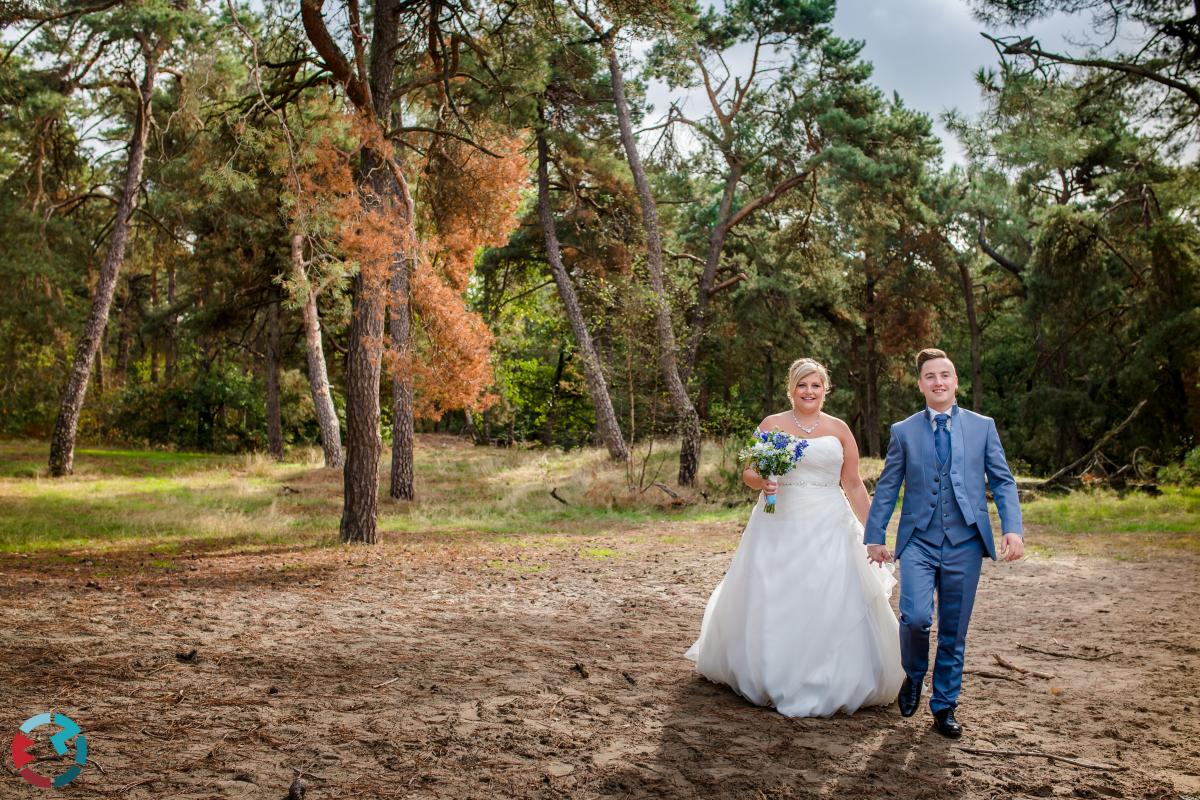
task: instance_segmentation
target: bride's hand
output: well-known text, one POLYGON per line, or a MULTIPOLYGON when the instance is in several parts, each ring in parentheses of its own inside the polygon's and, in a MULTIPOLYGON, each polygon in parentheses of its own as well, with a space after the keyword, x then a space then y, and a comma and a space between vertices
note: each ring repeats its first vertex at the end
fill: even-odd
POLYGON ((764 479, 762 489, 763 493, 770 495, 776 493, 779 485, 778 482, 768 479, 764 479))
POLYGON ((872 563, 881 564, 893 561, 893 556, 885 545, 867 545, 867 552, 868 558, 872 563))

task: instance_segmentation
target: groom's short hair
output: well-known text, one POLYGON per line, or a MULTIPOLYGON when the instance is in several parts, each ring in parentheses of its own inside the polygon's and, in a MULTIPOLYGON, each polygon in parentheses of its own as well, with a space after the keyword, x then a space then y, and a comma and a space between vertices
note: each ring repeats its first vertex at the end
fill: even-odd
POLYGON ((951 360, 943 350, 935 348, 926 348, 919 352, 916 360, 918 375, 927 361, 941 358, 951 360))

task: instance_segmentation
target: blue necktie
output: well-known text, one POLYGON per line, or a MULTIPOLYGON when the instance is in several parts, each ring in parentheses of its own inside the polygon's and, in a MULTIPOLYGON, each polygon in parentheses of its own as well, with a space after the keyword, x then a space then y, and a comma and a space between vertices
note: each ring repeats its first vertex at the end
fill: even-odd
POLYGON ((949 419, 949 414, 942 413, 935 416, 935 421, 937 426, 934 433, 935 447, 939 463, 946 464, 949 459, 951 448, 951 442, 950 433, 946 426, 949 419))

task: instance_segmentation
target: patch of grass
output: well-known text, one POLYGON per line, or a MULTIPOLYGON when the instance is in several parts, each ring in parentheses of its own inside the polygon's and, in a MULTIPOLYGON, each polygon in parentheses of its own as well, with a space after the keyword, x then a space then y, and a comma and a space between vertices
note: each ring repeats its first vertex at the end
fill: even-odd
POLYGON ((1144 558, 1166 551, 1186 551, 1200 553, 1200 488, 1166 486, 1159 498, 1137 492, 1121 496, 1108 489, 1082 490, 1067 495, 1041 498, 1023 506, 1023 516, 1031 530, 1026 536, 1027 541, 1046 553, 1067 552, 1123 558, 1144 558))
MULTIPOLYGON (((0 441, 0 552, 39 552, 43 557, 80 552, 153 554, 158 559, 194 551, 250 552, 285 547, 298 550, 336 545, 341 508, 341 473, 322 468, 319 450, 301 449, 281 464, 258 454, 233 456, 92 448, 78 450, 75 475, 60 480, 44 477, 47 444, 0 441)), ((399 541, 411 534, 482 537, 520 548, 561 548, 573 541, 619 530, 635 538, 676 522, 745 524, 750 494, 705 499, 697 489, 677 488, 679 501, 651 485, 643 491, 629 490, 625 465, 611 463, 601 448, 570 451, 485 448, 449 436, 417 436, 415 503, 387 499, 387 451, 380 465, 380 537, 399 541), (554 489, 565 505, 549 494, 554 489)), ((1065 550, 1130 556, 1162 549, 1200 551, 1200 490, 1167 487, 1162 498, 1091 491, 1042 499, 1025 505, 1030 551, 1051 554, 1065 550)), ((713 443, 705 443, 699 485, 715 474, 722 454, 713 443)), ((679 445, 656 441, 653 455, 674 467, 679 445)), ((579 556, 600 559, 620 556, 606 547, 588 547, 579 556)), ((882 461, 863 459, 864 475, 877 474, 882 461)), ((687 545, 689 537, 671 532, 663 544, 687 545)), ((895 515, 889 540, 894 546, 895 515)))
MULTIPOLYGON (((341 508, 341 474, 321 467, 319 451, 301 450, 291 453, 293 460, 279 463, 258 454, 234 456, 95 448, 78 449, 75 475, 55 480, 44 475, 49 446, 40 442, 0 441, 0 552, 176 552, 182 549, 243 551, 278 545, 320 547, 336 544, 341 508)), ((521 539, 523 546, 543 546, 563 538, 676 520, 696 522, 743 519, 747 509, 706 502, 695 491, 683 490, 684 505, 672 508, 672 498, 652 487, 641 493, 628 491, 624 466, 610 462, 602 449, 568 451, 484 448, 447 436, 418 436, 416 457, 418 502, 393 502, 386 496, 387 451, 380 466, 380 536, 386 539, 417 533, 486 535, 521 539), (567 506, 550 495, 555 487, 567 506)), ((709 446, 701 473, 712 472, 719 453, 709 446)), ((669 445, 656 443, 655 456, 678 457, 669 445)))
POLYGON ((585 548, 579 552, 581 556, 600 560, 612 558, 616 555, 616 551, 610 548, 605 548, 585 548))

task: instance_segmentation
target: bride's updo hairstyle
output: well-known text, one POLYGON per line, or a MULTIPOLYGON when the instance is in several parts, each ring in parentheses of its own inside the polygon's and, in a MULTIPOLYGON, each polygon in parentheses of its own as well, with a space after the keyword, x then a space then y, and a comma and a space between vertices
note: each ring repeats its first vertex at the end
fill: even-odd
POLYGON ((831 383, 829 375, 825 367, 819 362, 811 358, 801 358, 791 364, 788 374, 788 390, 787 394, 790 402, 794 391, 800 380, 815 372, 820 374, 826 392, 831 391, 831 383))

